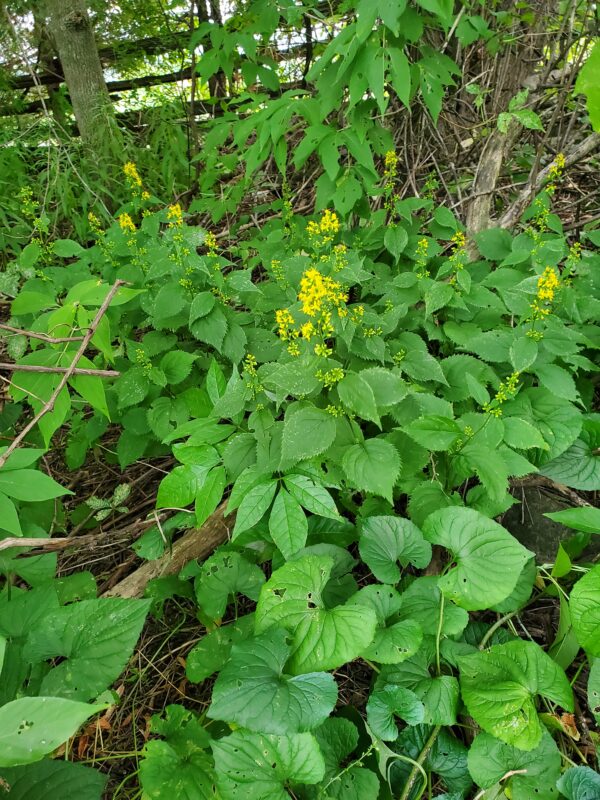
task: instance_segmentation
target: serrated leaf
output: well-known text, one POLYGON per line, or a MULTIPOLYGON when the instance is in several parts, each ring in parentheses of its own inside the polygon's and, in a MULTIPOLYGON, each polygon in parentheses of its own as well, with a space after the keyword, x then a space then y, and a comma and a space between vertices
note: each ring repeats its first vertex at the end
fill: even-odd
POLYGON ((261 569, 247 560, 238 552, 223 549, 216 552, 203 563, 200 573, 196 578, 194 586, 197 600, 204 613, 212 619, 220 619, 224 614, 229 598, 236 593, 240 593, 253 600, 257 600, 265 578, 261 569))
POLYGON ((554 364, 547 364, 536 367, 535 372, 541 385, 557 397, 571 401, 575 401, 580 397, 571 374, 566 370, 554 364))
POLYGON ((325 487, 317 483, 307 476, 296 474, 292 474, 284 476, 284 483, 289 492, 305 509, 319 516, 339 520, 340 516, 333 499, 325 487))
POLYGON ((369 384, 364 380, 360 374, 354 373, 347 373, 344 377, 337 385, 338 394, 344 406, 362 418, 374 422, 378 425, 380 424, 374 393, 369 384))
POLYGON ((0 769, 0 779, 4 780, 6 787, 2 796, 8 800, 49 800, 52 795, 57 798, 66 798, 70 794, 80 800, 102 800, 104 788, 108 777, 97 770, 79 764, 57 759, 46 759, 26 766, 0 769))
POLYGON ((269 520, 269 530, 271 537, 287 561, 305 545, 308 533, 308 523, 304 511, 297 500, 283 488, 280 488, 272 508, 269 520))
POLYGON ((537 448, 547 450, 548 446, 538 429, 525 420, 512 416, 508 416, 503 418, 504 432, 504 441, 511 447, 518 449, 524 449, 537 448))
POLYGON ((310 733, 303 733, 287 736, 262 735, 245 731, 237 731, 212 743, 219 791, 223 800, 289 800, 289 795, 285 788, 290 781, 302 784, 316 784, 324 777, 325 765, 316 740, 310 733))
POLYGON ((250 614, 239 618, 230 624, 221 626, 202 637, 189 653, 186 660, 186 676, 192 683, 199 683, 209 677, 215 672, 220 670, 228 661, 233 645, 245 640, 253 634, 254 628, 254 615, 250 614))
POLYGON ((216 467, 208 473, 204 482, 197 492, 195 499, 195 520, 197 526, 201 526, 215 511, 223 496, 226 484, 226 477, 224 467, 216 467))
POLYGON ((444 451, 450 449, 461 435, 462 431, 459 425, 453 420, 446 417, 431 415, 421 417, 405 427, 406 433, 420 445, 429 450, 436 451, 444 451))
POLYGON ((395 259, 398 259, 404 250, 408 242, 408 235, 404 228, 397 224, 392 224, 386 228, 384 236, 384 244, 387 250, 393 255, 395 259))
POLYGON ((163 372, 169 385, 175 385, 182 382, 190 373, 197 356, 180 350, 176 350, 165 354, 160 362, 160 368, 163 372))
POLYGON ((373 438, 348 447, 344 452, 342 459, 342 466, 351 486, 361 491, 369 492, 383 497, 392 502, 393 487, 398 477, 400 469, 400 459, 396 450, 392 444, 382 439, 373 438))
POLYGON ((571 615, 574 632, 580 645, 592 656, 600 657, 600 565, 594 567, 576 583, 571 591, 570 600, 571 615))
POLYGON ((564 673, 552 659, 534 642, 518 640, 503 644, 495 645, 488 650, 459 658, 461 692, 468 711, 482 729, 508 744, 523 750, 532 750, 540 744, 543 731, 534 703, 535 697, 539 694, 569 711, 573 710, 573 696, 571 687, 564 673))
POLYGON ((276 492, 278 484, 276 480, 267 480, 257 484, 246 493, 239 505, 236 517, 236 521, 233 533, 233 538, 257 524, 264 515, 271 504, 276 492))
POLYGON ((518 336, 514 341, 510 348, 509 352, 511 364, 516 372, 522 372, 532 365, 536 361, 538 353, 538 345, 536 341, 527 336, 518 336))
POLYGON ((303 556, 276 570, 261 591, 256 610, 256 630, 258 634, 278 624, 291 632, 293 639, 292 653, 288 666, 293 675, 317 670, 335 669, 358 656, 373 640, 376 624, 376 615, 371 609, 347 603, 330 609, 324 607, 322 595, 331 573, 334 562, 330 556, 303 556))
POLYGON ((367 517, 362 524, 359 546, 361 557, 369 567, 377 579, 383 582, 394 584, 400 580, 401 574, 398 563, 405 568, 409 563, 420 569, 425 568, 431 560, 431 548, 420 530, 410 521, 404 518, 389 516, 367 517))
POLYGON ((289 406, 287 411, 284 423, 282 443, 282 456, 285 461, 292 463, 311 458, 324 453, 332 444, 336 435, 336 428, 335 419, 324 410, 313 406, 306 406, 289 413, 293 406, 289 406))
POLYGON ((424 713, 424 706, 413 692, 403 687, 389 685, 381 689, 373 691, 369 698, 366 708, 367 714, 367 722, 374 734, 384 741, 394 741, 398 736, 398 729, 393 717, 397 716, 410 725, 423 723, 424 713))
POLYGON ((451 552, 455 566, 438 579, 438 584, 443 593, 458 605, 468 610, 486 609, 508 597, 515 587, 524 565, 533 554, 522 546, 506 529, 473 509, 461 508, 448 508, 432 513, 424 523, 423 536, 433 544, 440 545, 451 552))
POLYGON ((288 634, 281 628, 272 628, 260 635, 234 645, 229 661, 219 674, 213 690, 211 705, 207 713, 209 717, 236 724, 258 733, 283 734, 298 733, 314 729, 324 722, 334 708, 337 698, 337 684, 330 673, 318 672, 293 676, 285 674, 284 669, 292 648, 286 641, 288 634))
POLYGON ((586 422, 579 438, 565 451, 556 458, 540 467, 540 473, 572 488, 589 491, 594 491, 600 489, 600 426, 597 422, 590 425, 586 422))

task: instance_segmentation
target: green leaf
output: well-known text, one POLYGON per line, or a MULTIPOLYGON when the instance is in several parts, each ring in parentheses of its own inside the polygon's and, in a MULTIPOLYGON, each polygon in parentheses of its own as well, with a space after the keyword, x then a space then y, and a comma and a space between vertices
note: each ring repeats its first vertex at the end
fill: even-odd
POLYGON ((398 736, 398 729, 394 719, 395 715, 410 725, 421 724, 424 718, 424 706, 413 692, 403 687, 389 685, 381 689, 373 691, 369 698, 366 708, 368 725, 376 736, 385 741, 394 741, 398 736))
POLYGON ((585 507, 569 508, 556 512, 545 513, 544 516, 575 530, 595 534, 600 532, 600 509, 590 506, 585 507))
POLYGON ((196 466, 188 464, 176 467, 162 479, 158 489, 156 504, 156 508, 184 508, 194 501, 198 493, 202 488, 212 464, 210 460, 206 464, 196 466))
MULTIPOLYGON (((600 795, 600 774, 588 767, 574 767, 567 770, 560 778, 556 784, 561 793, 569 800, 596 800, 600 795)), ((598 127, 600 127, 600 113, 599 111, 598 127)))
POLYGON ((573 694, 569 683, 564 673, 552 659, 534 642, 517 640, 493 646, 489 650, 458 658, 462 697, 468 711, 482 729, 504 742, 520 749, 530 751, 540 745, 543 730, 536 711, 534 700, 538 694, 559 705, 568 711, 573 711, 573 694))
POLYGON ((388 369, 380 367, 373 367, 361 371, 361 377, 368 383, 372 390, 374 395, 376 404, 378 409, 384 409, 393 406, 406 397, 408 391, 406 384, 399 375, 388 369))
POLYGON ((453 298, 455 293, 453 287, 447 283, 441 282, 435 282, 429 287, 425 293, 425 312, 429 315, 434 313, 448 304, 453 298))
POLYGON ((216 301, 215 295, 212 292, 207 291, 196 294, 191 304, 189 322, 191 325, 199 319, 207 316, 214 308, 216 301))
POLYGON ((325 487, 317 483, 307 476, 296 474, 292 474, 284 476, 284 483, 289 492, 305 509, 319 516, 339 520, 340 516, 333 499, 325 487))
POLYGON ((152 740, 145 743, 139 767, 140 782, 146 797, 159 800, 167 794, 188 800, 214 800, 214 773, 211 756, 206 751, 210 741, 209 736, 196 716, 181 706, 171 705, 165 709, 164 719, 155 714, 151 719, 151 732, 163 735, 167 740, 152 740))
POLYGON ((250 614, 239 618, 230 624, 217 627, 215 630, 202 637, 189 653, 186 660, 186 676, 192 683, 199 683, 209 677, 215 672, 220 670, 228 661, 233 645, 243 641, 252 635, 254 628, 254 615, 250 614))
POLYGON ((575 584, 570 594, 570 604, 573 628, 580 645, 592 656, 600 657, 600 565, 594 567, 575 584))
POLYGON ((400 580, 401 574, 398 563, 405 568, 409 563, 420 569, 425 568, 431 560, 431 548, 419 528, 407 519, 391 516, 367 517, 362 523, 359 549, 362 558, 379 581, 394 584, 400 580))
POLYGON ((600 425, 596 423, 586 423, 578 439, 563 453, 540 468, 540 473, 572 488, 587 491, 595 491, 600 489, 600 425))
POLYGON ((384 236, 384 244, 387 250, 397 259, 398 259, 404 250, 408 242, 408 235, 404 228, 396 223, 387 227, 384 236))
POLYGON ((114 385, 114 389, 117 395, 119 408, 122 409, 140 404, 147 396, 150 386, 149 379, 143 368, 138 365, 129 369, 118 378, 114 385))
POLYGON ((475 235, 475 239, 480 253, 484 258, 494 261, 502 261, 505 257, 511 253, 513 240, 511 235, 507 230, 500 228, 491 228, 480 232, 475 235))
POLYGON ((431 514, 424 523, 423 534, 428 541, 449 550, 456 565, 437 580, 443 593, 458 605, 468 610, 486 609, 508 597, 516 586, 520 574, 527 561, 533 554, 522 546, 506 529, 473 509, 461 508, 446 508, 431 514))
POLYGON ((10 767, 39 761, 76 733, 77 729, 90 717, 106 707, 102 705, 92 705, 62 698, 42 696, 38 697, 24 697, 7 703, 0 708, 0 767, 10 767))
POLYGON ((314 733, 325 762, 325 775, 320 785, 307 792, 307 800, 326 800, 322 793, 327 792, 326 797, 332 800, 376 800, 379 794, 379 781, 375 774, 358 763, 349 764, 349 756, 356 750, 358 742, 358 732, 355 725, 347 719, 339 717, 329 717, 314 733))
POLYGON ((77 797, 77 800, 102 800, 104 789, 108 776, 95 769, 90 768, 68 761, 46 759, 26 766, 1 769, 0 776, 10 788, 1 795, 8 800, 48 800, 52 797, 58 798, 77 797))
MULTIPOLYGON (((445 786, 449 791, 456 792, 463 798, 471 795, 468 791, 473 783, 467 769, 467 748, 447 730, 441 729, 423 763, 424 770, 428 773, 436 773, 443 781, 445 786)), ((434 729, 426 724, 404 728, 393 747, 396 752, 415 761, 423 751, 427 752, 426 745, 434 729)), ((397 760, 392 767, 392 784, 397 795, 404 787, 413 764, 397 760)))
MULTIPOLYGON (((598 77, 600 74, 600 42, 596 41, 587 59, 579 72, 575 85, 574 94, 584 94, 586 97, 587 108, 591 124, 595 131, 600 131, 600 84, 598 77)), ((573 798, 573 800, 581 800, 578 798, 573 798)))
POLYGON ((342 467, 352 487, 358 490, 369 492, 383 497, 392 502, 392 492, 400 470, 400 459, 396 450, 392 444, 382 439, 372 438, 348 447, 344 452, 342 460, 342 467))
POLYGON ((365 587, 355 594, 348 602, 370 608, 375 612, 377 619, 377 626, 373 642, 360 654, 363 658, 380 663, 389 664, 399 663, 411 657, 418 651, 423 637, 420 625, 412 619, 396 620, 397 614, 402 604, 401 595, 391 586, 373 584, 365 587), (392 625, 386 626, 389 619, 393 620, 392 625))
MULTIPOLYGON (((400 617, 405 619, 414 620, 420 625, 425 635, 436 636, 440 623, 441 597, 437 576, 421 576, 412 582, 408 588, 402 594, 402 605, 400 611, 400 617)), ((467 626, 469 619, 468 611, 457 606, 445 597, 440 631, 443 636, 455 636, 461 633, 467 626)))
POLYGON ((175 350, 165 354, 162 358, 160 364, 160 369, 164 372, 168 385, 176 385, 184 380, 190 373, 194 362, 197 358, 196 355, 179 350, 175 350))
POLYGON ((260 633, 276 625, 282 626, 292 633, 293 639, 292 653, 288 666, 293 675, 317 670, 332 670, 357 657, 373 640, 376 624, 376 614, 370 609, 349 603, 326 610, 322 597, 334 563, 330 556, 303 556, 285 565, 274 572, 271 579, 262 587, 256 610, 256 632, 260 633))
POLYGON ((544 729, 540 743, 534 750, 526 751, 506 744, 487 733, 477 735, 470 748, 468 756, 468 767, 471 775, 480 788, 489 788, 500 781, 512 797, 522 800, 551 799, 557 797, 556 782, 560 775, 561 767, 561 755, 551 735, 544 729))
POLYGON ((304 512, 298 501, 282 487, 278 493, 272 508, 269 520, 269 530, 271 537, 287 561, 306 544, 308 529, 308 523, 304 512))
POLYGON ((285 788, 289 783, 310 784, 318 783, 324 777, 325 765, 316 740, 310 733, 303 733, 287 736, 262 735, 245 731, 237 731, 212 743, 219 791, 223 800, 289 800, 289 795, 285 788))
POLYGON ((78 700, 88 700, 97 696, 115 681, 126 665, 136 644, 150 606, 150 601, 118 598, 99 598, 79 601, 57 609, 46 616, 43 629, 38 629, 31 633, 27 645, 27 653, 33 662, 44 659, 61 658, 60 663, 50 669, 42 680, 40 693, 78 700))
POLYGON ((12 498, 30 502, 40 502, 73 493, 69 490, 59 485, 55 480, 38 470, 33 469, 10 470, 0 470, 0 492, 12 498))
POLYGON ((518 449, 524 449, 537 448, 547 450, 548 446, 538 429, 528 422, 518 417, 507 416, 503 418, 504 434, 504 441, 511 447, 518 449))
POLYGON ((216 467, 209 472, 202 486, 197 492, 195 500, 195 520, 197 526, 201 526, 215 511, 223 496, 226 484, 226 476, 224 467, 216 467))
POLYGON ((212 619, 219 619, 223 616, 230 596, 236 593, 240 593, 253 600, 258 599, 260 589, 265 580, 262 570, 256 565, 249 562, 238 552, 220 549, 202 564, 201 570, 195 581, 195 591, 198 602, 205 614, 212 619))
POLYGON ((554 396, 571 401, 576 401, 579 397, 573 378, 568 371, 554 364, 536 366, 535 373, 541 385, 551 392, 554 396))
POLYGON ((264 515, 271 504, 276 492, 278 484, 277 480, 268 480, 260 483, 249 490, 242 500, 238 508, 235 526, 233 532, 233 538, 256 525, 264 515))
POLYGON ((419 418, 404 428, 407 434, 419 444, 429 450, 436 451, 448 451, 461 435, 462 431, 458 423, 453 420, 446 417, 431 415, 427 415, 419 418))
POLYGON ((207 315, 197 319, 189 325, 190 330, 193 336, 200 341, 210 345, 220 352, 224 342, 225 337, 228 331, 228 322, 221 308, 217 306, 210 311, 207 315))
POLYGON ((211 705, 207 713, 209 717, 233 723, 259 733, 286 734, 308 731, 320 726, 333 710, 337 699, 337 686, 332 674, 321 672, 292 676, 285 674, 284 669, 292 648, 285 642, 288 634, 280 628, 272 628, 261 635, 234 645, 229 661, 220 673, 214 686, 211 705))
POLYGON ((354 373, 347 373, 343 379, 337 384, 337 388, 340 399, 345 407, 356 414, 363 419, 375 422, 378 426, 380 422, 374 394, 369 384, 364 380, 360 374, 354 373))
POLYGON ((13 502, 5 495, 0 492, 0 529, 4 530, 16 536, 21 536, 22 532, 16 508, 13 502))
POLYGON ((330 447, 336 437, 336 428, 335 419, 324 410, 313 406, 306 406, 299 408, 293 404, 287 409, 284 423, 282 445, 282 457, 287 462, 293 463, 314 457, 323 453, 330 447))
POLYGON ((536 361, 538 353, 538 345, 536 341, 529 337, 525 336, 518 336, 511 345, 509 354, 511 363, 516 372, 522 372, 532 365, 536 361))
MULTIPOLYGON (((490 449, 489 442, 480 444, 468 444, 464 446, 456 457, 456 465, 467 475, 475 473, 493 501, 499 502, 503 500, 508 488, 509 467, 499 453, 490 449)), ((525 474, 535 469, 526 469, 525 474)))
POLYGON ((424 705, 425 711, 424 723, 428 724, 443 725, 456 725, 459 703, 459 687, 457 679, 453 676, 447 675, 424 678, 415 684, 414 691, 424 705))

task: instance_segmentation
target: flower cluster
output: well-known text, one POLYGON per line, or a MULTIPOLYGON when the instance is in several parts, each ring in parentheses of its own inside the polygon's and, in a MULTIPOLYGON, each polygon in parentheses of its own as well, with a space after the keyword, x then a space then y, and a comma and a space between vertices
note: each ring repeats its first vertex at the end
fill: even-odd
POLYGON ((131 188, 138 188, 142 186, 142 181, 137 168, 136 163, 129 161, 124 164, 123 168, 123 172, 131 188))
POLYGON ((486 403, 482 406, 483 411, 495 417, 501 417, 503 412, 501 407, 505 402, 514 397, 519 387, 519 372, 514 372, 504 381, 502 381, 494 397, 490 402, 486 403))
POLYGON ((417 277, 422 278, 428 277, 430 273, 427 267, 429 248, 429 241, 425 238, 421 238, 417 244, 416 255, 416 271, 417 277))
POLYGON ((127 213, 123 213, 119 215, 118 220, 120 226, 123 232, 136 233, 136 227, 133 221, 131 216, 127 213))
POLYGON ((566 160, 563 153, 559 153, 550 166, 549 173, 550 183, 546 186, 546 190, 550 195, 555 192, 557 183, 562 177, 566 164, 566 160))
POLYGON ((462 231, 458 231, 452 236, 451 240, 453 247, 449 260, 449 266, 453 273, 449 281, 452 286, 456 283, 456 274, 465 267, 468 259, 468 255, 466 250, 467 240, 465 235, 462 231))
POLYGON ((276 321, 278 328, 277 332, 280 338, 284 341, 289 341, 298 337, 299 333, 294 327, 295 321, 288 309, 280 309, 275 312, 276 321))
MULTIPOLYGON (((560 280, 555 268, 547 267, 538 279, 536 297, 530 305, 530 314, 527 321, 534 323, 547 317, 551 312, 552 303, 554 302, 556 290, 560 287, 560 280)), ((527 333, 530 338, 538 339, 542 338, 542 334, 532 329, 527 333)))
POLYGON ((183 214, 181 206, 178 202, 169 206, 167 212, 167 218, 170 228, 177 227, 181 227, 183 224, 183 214))
POLYGON ((395 209, 395 202, 399 198, 395 190, 395 186, 397 175, 398 157, 395 151, 391 150, 385 153, 384 164, 385 167, 383 175, 385 181, 384 188, 385 201, 384 206, 390 217, 392 224, 397 216, 395 209))
POLYGON ((324 383, 325 388, 330 389, 344 378, 344 370, 340 367, 336 367, 326 371, 318 370, 316 373, 315 377, 324 383))
POLYGON ((320 222, 310 221, 307 226, 307 232, 313 244, 320 245, 324 245, 331 242, 340 229, 340 223, 336 213, 328 209, 323 212, 320 222))
POLYGON ((340 283, 329 277, 324 276, 315 268, 313 267, 305 271, 301 279, 298 297, 302 304, 302 310, 308 317, 316 317, 325 307, 333 305, 338 308, 347 302, 348 296, 343 290, 340 283))

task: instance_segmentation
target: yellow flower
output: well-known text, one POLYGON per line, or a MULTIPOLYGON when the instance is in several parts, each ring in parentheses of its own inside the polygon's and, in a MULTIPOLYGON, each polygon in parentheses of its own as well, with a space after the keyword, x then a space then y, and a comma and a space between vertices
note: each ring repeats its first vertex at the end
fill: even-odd
POLYGON ((319 244, 326 244, 332 241, 334 237, 340 230, 340 223, 336 213, 328 209, 323 212, 320 222, 310 221, 307 225, 307 231, 310 238, 314 240, 319 244))
POLYGON ((119 224, 121 228, 124 232, 135 232, 136 228, 134 223, 131 217, 128 213, 122 213, 118 218, 119 224))
POLYGON ((391 150, 386 152, 384 161, 386 169, 391 170, 396 168, 398 161, 398 157, 395 151, 391 150))
POLYGON ((455 244, 457 248, 464 248, 467 242, 465 234, 461 231, 457 231, 452 237, 451 241, 455 244))
POLYGON ((297 332, 289 329, 294 325, 294 319, 288 309, 280 309, 275 312, 275 316, 278 327, 278 334, 281 339, 285 341, 298 335, 297 332))
POLYGON ((138 172, 136 164, 134 162, 128 161, 123 165, 123 171, 129 182, 130 186, 135 187, 141 187, 142 183, 140 176, 138 172))
POLYGON ((214 251, 217 246, 217 240, 215 235, 211 232, 207 232, 205 235, 204 242, 205 245, 209 251, 214 251))
POLYGON ((167 212, 167 219, 169 220, 172 227, 178 227, 183 224, 182 211, 181 205, 178 202, 169 206, 167 212))
POLYGON ((305 322, 301 327, 301 336, 305 339, 309 341, 315 334, 315 330, 314 326, 312 322, 305 322))
POLYGON ((341 284, 328 277, 323 276, 316 268, 312 267, 304 272, 300 284, 300 290, 298 297, 302 304, 302 310, 307 316, 314 317, 317 313, 321 311, 324 303, 331 303, 337 307, 347 300, 347 295, 343 292, 341 284))
POLYGON ((332 349, 321 343, 315 345, 314 351, 317 356, 324 357, 329 357, 332 353, 332 349))
POLYGON ((149 200, 151 196, 149 192, 145 190, 144 190, 141 195, 141 198, 144 200, 149 200))

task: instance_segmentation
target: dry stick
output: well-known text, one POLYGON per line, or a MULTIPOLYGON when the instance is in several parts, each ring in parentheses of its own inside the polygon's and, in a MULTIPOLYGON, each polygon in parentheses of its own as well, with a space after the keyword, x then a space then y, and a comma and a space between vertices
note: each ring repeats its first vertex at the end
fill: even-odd
POLYGON ((43 416, 53 410, 56 401, 62 390, 76 370, 78 361, 82 357, 102 318, 106 312, 113 298, 120 287, 125 285, 125 281, 117 280, 113 285, 95 316, 73 359, 50 398, 46 401, 41 409, 16 437, 8 448, 0 457, 0 469, 3 467, 11 453, 18 448, 28 434, 35 426, 43 416))
MULTIPOLYGON (((70 368, 62 367, 51 367, 35 365, 21 365, 17 364, 0 362, 0 370, 16 372, 24 372, 47 373, 62 374, 69 372, 70 368)), ((121 372, 113 370, 106 370, 86 368, 76 368, 71 370, 70 374, 75 375, 80 375, 104 377, 119 377, 121 372)))
POLYGON ((84 337, 83 336, 69 337, 52 337, 47 334, 29 331, 11 326, 6 324, 0 324, 0 330, 4 330, 16 334, 24 335, 28 337, 40 340, 50 344, 65 343, 77 341, 82 341, 84 337))

